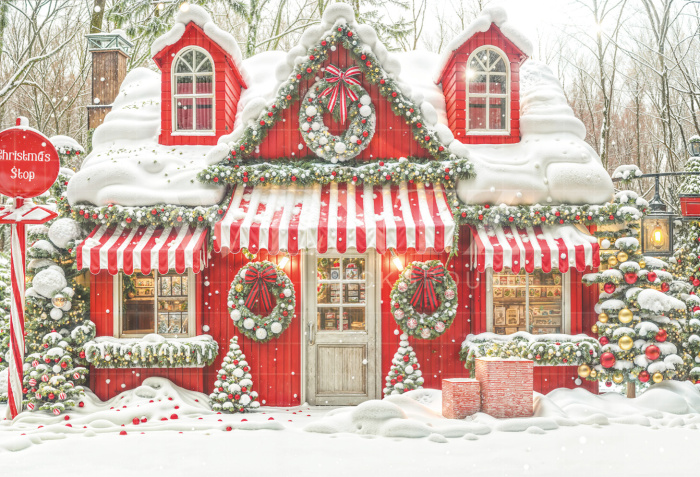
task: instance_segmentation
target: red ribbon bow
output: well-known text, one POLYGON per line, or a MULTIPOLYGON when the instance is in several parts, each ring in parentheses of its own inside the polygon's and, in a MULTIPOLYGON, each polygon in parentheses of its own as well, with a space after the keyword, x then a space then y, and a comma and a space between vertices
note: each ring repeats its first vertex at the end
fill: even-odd
POLYGON ((444 267, 437 265, 425 270, 420 267, 414 266, 411 270, 411 284, 418 284, 410 302, 414 308, 420 307, 424 310, 433 310, 437 308, 438 302, 434 287, 434 283, 442 283, 445 273, 444 267))
POLYGON ((321 97, 330 95, 327 109, 332 113, 339 98, 340 100, 340 109, 341 123, 345 124, 347 113, 346 96, 350 98, 352 101, 356 101, 358 98, 357 94, 345 85, 349 85, 360 86, 360 81, 353 77, 361 73, 358 67, 354 66, 344 71, 333 65, 328 65, 325 69, 326 74, 331 76, 326 76, 325 80, 330 83, 336 83, 324 90, 320 95, 321 97))
POLYGON ((245 306, 250 310, 258 299, 262 304, 263 309, 268 310, 272 309, 272 299, 267 284, 271 284, 275 283, 277 275, 275 268, 271 265, 263 269, 250 268, 245 272, 244 280, 246 284, 252 284, 251 290, 245 302, 245 306))

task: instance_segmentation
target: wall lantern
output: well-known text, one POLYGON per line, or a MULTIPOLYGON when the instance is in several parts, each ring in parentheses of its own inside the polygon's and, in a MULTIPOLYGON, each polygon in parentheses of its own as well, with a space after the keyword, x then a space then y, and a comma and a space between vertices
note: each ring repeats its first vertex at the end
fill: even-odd
POLYGON ((399 272, 403 271, 404 267, 400 257, 396 254, 396 252, 394 248, 389 248, 392 258, 392 262, 399 272))
MULTIPOLYGON (((659 176, 655 176, 655 195, 649 203, 649 211, 642 219, 641 229, 642 249, 642 253, 646 255, 663 257, 672 255, 673 251, 673 224, 674 214, 666 211, 666 206, 661 199, 659 193, 659 176)), ((698 147, 700 150, 700 139, 699 137, 698 147)))
POLYGON ((689 139, 689 147, 688 145, 690 156, 696 157, 700 156, 700 136, 694 136, 689 139))

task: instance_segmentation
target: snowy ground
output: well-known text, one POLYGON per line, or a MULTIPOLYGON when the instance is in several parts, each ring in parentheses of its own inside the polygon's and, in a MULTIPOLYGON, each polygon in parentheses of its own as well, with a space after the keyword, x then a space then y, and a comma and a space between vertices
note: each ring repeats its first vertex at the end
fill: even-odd
POLYGON ((146 475, 190 476, 210 472, 287 476, 414 475, 424 470, 438 476, 489 475, 580 476, 599 475, 664 475, 672 470, 674 476, 698 475, 694 458, 700 439, 700 389, 688 383, 661 383, 633 401, 618 395, 594 396, 582 390, 558 390, 545 397, 536 394, 536 416, 525 419, 497 420, 481 414, 461 422, 440 417, 440 392, 428 389, 348 408, 263 408, 260 412, 237 415, 217 415, 207 409, 206 396, 177 388, 161 378, 148 378, 141 387, 103 403, 91 395, 85 399, 85 407, 58 417, 35 413, 23 413, 12 423, 7 420, 0 422, 0 475, 16 477, 54 471, 74 465, 101 476, 146 475))

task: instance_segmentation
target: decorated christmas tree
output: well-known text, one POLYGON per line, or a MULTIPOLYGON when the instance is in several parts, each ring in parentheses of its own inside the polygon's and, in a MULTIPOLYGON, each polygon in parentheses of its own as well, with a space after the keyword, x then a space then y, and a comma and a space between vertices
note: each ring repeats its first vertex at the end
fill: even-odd
POLYGON ((217 374, 217 379, 214 384, 214 389, 210 396, 213 411, 238 412, 245 412, 259 407, 258 396, 257 392, 252 391, 253 384, 249 366, 238 344, 238 337, 234 336, 230 341, 229 351, 223 360, 222 367, 217 374))
POLYGON ((593 327, 593 332, 598 334, 602 347, 598 363, 592 369, 586 365, 579 366, 579 374, 585 378, 602 381, 609 385, 629 382, 628 395, 633 394, 633 383, 660 382, 666 379, 677 379, 684 363, 679 354, 680 343, 674 343, 671 339, 680 337, 686 304, 673 296, 669 286, 674 277, 667 271, 668 265, 661 260, 643 256, 640 251, 637 227, 631 226, 626 229, 614 232, 603 232, 601 244, 601 262, 606 262, 609 269, 583 276, 587 284, 601 284, 603 287, 596 310, 599 314, 597 323, 593 327))
POLYGON ((408 335, 404 333, 400 337, 399 347, 393 359, 391 368, 385 379, 386 383, 384 390, 383 389, 384 396, 397 395, 416 389, 421 389, 424 381, 415 352, 408 342, 408 335))

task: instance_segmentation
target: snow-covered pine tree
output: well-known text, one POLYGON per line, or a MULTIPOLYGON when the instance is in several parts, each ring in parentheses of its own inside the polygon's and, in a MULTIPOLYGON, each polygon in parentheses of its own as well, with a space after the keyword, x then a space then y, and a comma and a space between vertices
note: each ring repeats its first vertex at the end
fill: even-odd
POLYGON ((696 383, 700 381, 700 298, 693 291, 693 286, 684 280, 676 280, 671 285, 671 292, 682 301, 686 303, 686 317, 678 321, 682 324, 676 335, 671 336, 671 341, 680 344, 678 354, 682 357, 684 365, 678 371, 678 379, 685 380, 689 379, 696 383))
POLYGON ((424 381, 415 352, 408 342, 408 335, 404 333, 400 337, 399 347, 392 360, 392 365, 388 374, 385 379, 386 383, 383 392, 385 397, 391 395, 398 395, 411 390, 418 389, 422 389, 422 385, 424 381))
POLYGON ((213 411, 238 412, 243 412, 259 408, 258 393, 252 390, 253 383, 250 368, 238 343, 238 337, 234 336, 230 341, 229 351, 223 359, 222 367, 217 373, 217 379, 214 385, 214 389, 210 396, 213 411))
POLYGON ((9 331, 10 309, 11 290, 10 279, 10 261, 5 253, 0 253, 0 402, 7 402, 6 381, 6 373, 9 357, 9 331))
MULTIPOLYGON (((582 377, 605 382, 608 386, 613 383, 659 382, 665 379, 678 379, 678 369, 682 368, 683 361, 679 354, 680 343, 674 343, 668 338, 680 336, 681 325, 680 319, 684 318, 686 305, 669 293, 673 276, 665 269, 669 267, 664 261, 641 255, 637 227, 631 226, 623 231, 607 232, 601 243, 601 262, 607 262, 608 269, 597 273, 584 275, 584 283, 603 285, 596 311, 600 313, 592 331, 598 334, 602 349, 597 365, 590 371, 585 367, 578 369, 582 377), (614 239, 614 248, 610 245, 614 239)), ((628 395, 632 394, 634 388, 628 387, 628 395)))

